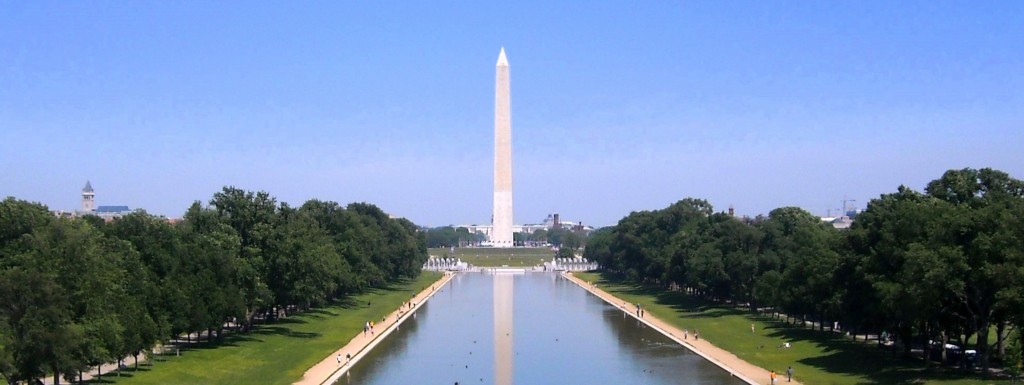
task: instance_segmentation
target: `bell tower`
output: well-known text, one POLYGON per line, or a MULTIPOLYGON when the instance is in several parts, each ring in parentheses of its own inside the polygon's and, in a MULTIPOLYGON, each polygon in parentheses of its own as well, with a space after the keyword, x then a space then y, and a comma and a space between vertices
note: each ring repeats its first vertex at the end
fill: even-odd
POLYGON ((96 209, 94 197, 94 191, 89 180, 82 190, 82 204, 81 211, 85 213, 94 213, 96 209))

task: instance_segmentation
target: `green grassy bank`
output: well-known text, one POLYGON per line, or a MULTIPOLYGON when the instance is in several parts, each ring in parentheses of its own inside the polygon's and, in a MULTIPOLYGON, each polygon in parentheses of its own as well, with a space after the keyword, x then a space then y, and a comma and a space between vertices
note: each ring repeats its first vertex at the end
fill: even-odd
POLYGON ((549 248, 455 248, 454 251, 446 248, 434 248, 429 250, 429 255, 437 257, 457 258, 474 266, 481 267, 499 267, 503 266, 516 267, 531 267, 543 264, 545 261, 550 262, 556 253, 549 248))
POLYGON ((764 368, 784 373, 787 367, 792 366, 797 380, 807 384, 931 384, 953 385, 1010 383, 1006 381, 980 380, 976 374, 967 373, 954 369, 933 367, 926 370, 921 362, 894 356, 889 349, 881 349, 872 343, 856 342, 834 333, 818 331, 798 327, 767 316, 752 313, 748 310, 701 300, 678 293, 622 281, 602 273, 573 273, 584 280, 596 283, 598 287, 630 303, 640 303, 648 313, 682 329, 699 330, 701 337, 751 363, 764 368), (792 347, 786 349, 779 346, 788 341, 792 347), (751 324, 755 325, 755 332, 751 333, 751 324))
POLYGON ((442 274, 434 272, 423 272, 418 278, 351 297, 339 304, 298 314, 268 325, 262 325, 251 333, 229 335, 224 344, 202 345, 181 352, 181 356, 163 356, 156 359, 152 366, 141 366, 139 371, 123 371, 120 379, 112 373, 103 377, 102 382, 131 385, 138 384, 289 384, 300 379, 305 371, 340 347, 361 331, 365 321, 380 319, 422 290, 441 278, 442 274))

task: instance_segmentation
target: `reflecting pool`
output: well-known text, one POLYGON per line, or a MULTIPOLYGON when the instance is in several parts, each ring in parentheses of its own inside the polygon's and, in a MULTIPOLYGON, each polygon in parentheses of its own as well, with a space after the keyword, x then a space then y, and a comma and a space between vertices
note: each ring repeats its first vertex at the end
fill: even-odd
POLYGON ((457 276, 420 308, 414 318, 410 318, 339 380, 338 384, 490 384, 499 385, 522 384, 743 384, 740 380, 572 283, 552 273, 466 273, 457 276))

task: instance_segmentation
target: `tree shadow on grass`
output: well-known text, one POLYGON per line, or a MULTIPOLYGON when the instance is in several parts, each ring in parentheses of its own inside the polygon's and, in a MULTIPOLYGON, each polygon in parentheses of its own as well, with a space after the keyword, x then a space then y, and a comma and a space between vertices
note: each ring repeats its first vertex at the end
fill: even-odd
POLYGON ((977 373, 961 370, 957 368, 934 366, 925 368, 920 361, 891 356, 886 350, 876 350, 870 353, 858 352, 854 349, 835 349, 831 354, 805 358, 797 361, 803 364, 834 374, 853 376, 859 376, 866 379, 857 384, 891 384, 904 385, 919 384, 926 379, 947 381, 958 380, 971 380, 978 381, 979 377, 977 373))
POLYGON ((226 346, 239 346, 242 342, 248 343, 257 342, 261 343, 265 341, 257 338, 250 334, 233 334, 225 338, 223 345, 226 346))
POLYGON ((314 338, 318 337, 322 334, 320 333, 300 332, 292 330, 286 327, 270 325, 266 325, 255 330, 250 334, 259 335, 276 335, 299 338, 314 338))
POLYGON ((379 290, 389 292, 410 291, 402 287, 412 282, 411 280, 407 279, 402 279, 404 280, 396 281, 378 289, 379 290))
POLYGON ((83 383, 88 384, 112 384, 117 382, 113 379, 109 379, 106 377, 110 376, 114 376, 116 380, 116 374, 103 374, 105 375, 101 378, 97 379, 98 378, 92 378, 83 382, 83 383))
MULTIPOLYGON (((153 365, 152 361, 143 362, 141 360, 137 369, 133 363, 127 363, 125 367, 122 368, 119 376, 116 371, 106 372, 98 379, 94 377, 81 383, 85 384, 111 384, 116 383, 122 380, 127 380, 135 376, 136 373, 145 372, 149 372, 153 370, 153 365)), ((95 371, 87 372, 84 374, 94 375, 95 371)), ((66 383, 71 384, 71 382, 66 382, 62 380, 62 383, 66 383)), ((167 360, 160 360, 161 362, 165 362, 167 360)))
POLYGON ((307 317, 320 319, 321 318, 338 316, 341 313, 334 312, 327 308, 313 308, 315 309, 310 309, 300 314, 307 317))
POLYGON ((597 283, 610 292, 653 297, 656 303, 674 310, 679 318, 696 318, 713 319, 728 316, 739 316, 762 323, 769 337, 797 344, 812 344, 825 354, 796 360, 800 363, 836 375, 861 377, 865 380, 858 383, 865 384, 891 384, 904 385, 919 384, 924 380, 978 380, 978 374, 950 367, 933 366, 925 369, 921 361, 905 358, 898 352, 895 356, 890 349, 871 344, 846 339, 836 334, 791 325, 781 320, 731 305, 717 303, 678 292, 667 291, 661 287, 639 284, 603 273, 597 283))
POLYGON ((338 306, 344 309, 351 309, 361 305, 361 301, 357 301, 351 297, 347 297, 340 300, 335 301, 331 306, 338 306))
POLYGON ((812 344, 827 354, 797 360, 801 363, 829 373, 863 377, 868 380, 860 383, 871 384, 919 384, 923 379, 936 380, 978 380, 978 374, 954 367, 934 365, 925 368, 921 360, 905 358, 902 353, 876 344, 854 341, 825 332, 791 326, 776 320, 768 327, 774 331, 768 335, 797 343, 812 344))
POLYGON ((301 313, 296 313, 291 316, 283 318, 278 319, 269 325, 284 325, 305 324, 309 322, 297 316, 307 315, 307 312, 303 312, 301 313))
POLYGON ((748 312, 735 307, 719 304, 687 295, 681 292, 667 291, 660 287, 631 283, 620 278, 605 278, 602 275, 601 286, 611 286, 609 289, 631 295, 637 295, 654 297, 656 303, 670 308, 677 312, 680 317, 689 318, 717 318, 729 315, 743 315, 748 312))

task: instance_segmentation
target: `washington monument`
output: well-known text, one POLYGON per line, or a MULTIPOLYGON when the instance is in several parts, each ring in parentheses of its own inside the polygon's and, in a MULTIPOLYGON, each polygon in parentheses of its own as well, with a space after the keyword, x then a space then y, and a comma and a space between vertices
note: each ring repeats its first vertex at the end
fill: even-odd
POLYGON ((509 66, 503 47, 500 52, 496 66, 495 123, 494 197, 491 241, 494 247, 513 247, 513 217, 511 141, 510 96, 510 75, 509 66))

